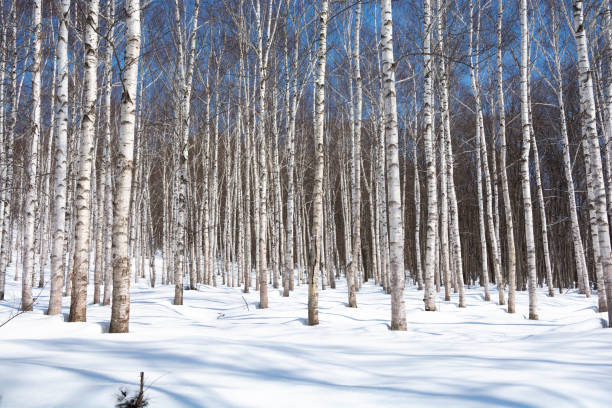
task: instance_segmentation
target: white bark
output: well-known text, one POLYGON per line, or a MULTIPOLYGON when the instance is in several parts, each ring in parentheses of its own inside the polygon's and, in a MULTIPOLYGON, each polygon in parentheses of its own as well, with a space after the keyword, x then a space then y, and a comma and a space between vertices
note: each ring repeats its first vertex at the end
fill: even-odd
MULTIPOLYGON (((178 212, 177 229, 178 237, 175 256, 177 260, 175 268, 175 293, 173 305, 183 305, 183 270, 186 244, 187 188, 189 172, 188 167, 188 159, 191 98, 197 34, 197 23, 200 4, 200 0, 195 0, 193 16, 193 27, 190 44, 188 61, 186 71, 184 66, 182 34, 180 28, 180 11, 177 0, 175 0, 175 13, 179 55, 180 105, 180 123, 178 123, 178 134, 181 139, 179 158, 179 170, 178 212)), ((194 281, 191 283, 190 289, 195 289, 194 281)))
POLYGON ((603 176, 601 156, 599 146, 599 141, 596 127, 595 106, 592 75, 588 53, 588 49, 583 12, 583 2, 577 0, 573 2, 574 20, 574 36, 577 46, 579 71, 581 112, 583 138, 588 140, 592 162, 591 170, 594 178, 594 198, 589 204, 595 207, 597 214, 598 235, 600 250, 601 261, 603 269, 608 309, 609 322, 612 322, 612 265, 609 229, 607 210, 606 194, 603 176))
POLYGON ((392 9, 391 0, 381 0, 382 16, 382 48, 383 66, 385 126, 387 155, 386 159, 389 230, 391 301, 391 330, 406 330, 406 318, 404 292, 405 281, 404 262, 404 233, 402 219, 401 186, 400 187, 398 136, 397 113, 395 82, 395 63, 393 53, 392 9))
POLYGON ((67 161, 68 103, 68 61, 67 57, 68 21, 70 6, 70 0, 62 0, 60 21, 58 34, 57 53, 58 62, 57 89, 56 94, 57 102, 55 144, 54 198, 53 215, 53 225, 52 230, 53 242, 51 258, 51 286, 48 313, 50 315, 61 313, 62 292, 64 281, 64 252, 66 227, 67 161))
POLYGON ((32 5, 32 26, 34 34, 32 76, 32 87, 31 102, 32 106, 31 117, 31 129, 30 154, 27 161, 26 174, 25 220, 24 239, 24 251, 22 282, 21 310, 29 311, 33 309, 32 283, 34 271, 34 259, 36 255, 35 242, 35 222, 38 200, 37 195, 38 155, 40 132, 40 119, 41 107, 40 103, 41 81, 42 5, 41 0, 35 0, 32 5))
MULTIPOLYGON (((0 247, 2 246, 3 238, 3 230, 2 226, 4 222, 5 196, 5 192, 4 188, 6 179, 7 163, 5 156, 5 104, 5 91, 4 93, 5 71, 7 66, 8 52, 8 47, 3 47, 0 51, 0 108, 0 136, 0 247)), ((3 264, 0 263, 0 301, 4 300, 4 296, 6 277, 6 272, 3 264)), ((2 44, 7 46, 7 27, 5 13, 0 13, 3 26, 1 30, 2 36, 2 44)))
POLYGON ((361 248, 361 237, 360 233, 361 217, 361 174, 360 170, 361 156, 361 138, 362 104, 362 82, 360 64, 360 41, 361 19, 361 5, 359 2, 355 11, 354 47, 352 53, 353 72, 351 73, 355 82, 355 91, 354 110, 352 120, 354 124, 351 167, 352 177, 352 213, 351 217, 352 231, 352 236, 351 240, 352 248, 351 263, 347 271, 348 303, 348 307, 357 307, 356 290, 356 281, 359 271, 361 248))
POLYGON ((550 259, 548 240, 548 231, 546 213, 540 173, 540 166, 537 145, 535 135, 532 128, 531 133, 535 166, 535 173, 538 202, 541 220, 541 225, 542 241, 546 273, 546 278, 548 289, 548 296, 554 297, 554 288, 552 274, 552 269, 550 259))
POLYGON ((309 286, 308 293, 308 325, 315 325, 319 324, 318 315, 318 295, 317 282, 321 269, 320 261, 323 248, 322 230, 323 218, 323 190, 324 160, 324 127, 325 105, 325 85, 327 42, 328 10, 329 6, 328 0, 321 0, 321 5, 319 13, 319 29, 316 78, 315 87, 315 160, 316 165, 315 170, 313 197, 313 213, 312 234, 314 242, 313 254, 310 260, 308 279, 309 286))
MULTIPOLYGON (((104 254, 103 267, 104 283, 104 291, 102 305, 109 305, 111 302, 112 280, 112 238, 113 210, 112 206, 113 196, 112 174, 111 163, 111 104, 113 73, 112 60, 113 54, 113 50, 109 41, 113 41, 114 35, 114 23, 107 28, 107 35, 104 65, 105 84, 103 105, 104 109, 104 140, 102 164, 102 171, 105 178, 101 181, 105 184, 104 191, 104 217, 99 225, 104 226, 103 230, 104 254)), ((115 13, 115 0, 110 0, 107 4, 106 15, 107 21, 114 21, 115 13)))
POLYGON ((81 137, 79 149, 79 164, 77 176, 76 209, 74 264, 71 305, 69 318, 70 322, 86 322, 87 278, 88 274, 90 229, 90 208, 92 164, 95 157, 94 152, 94 137, 96 114, 97 71, 98 19, 99 0, 89 0, 87 7, 86 27, 84 40, 85 46, 84 91, 83 113, 81 121, 81 137))
POLYGON ((525 228, 525 233, 527 253, 527 270, 529 297, 529 319, 534 320, 538 320, 537 309, 536 284, 536 259, 534 235, 529 166, 529 155, 531 138, 530 134, 531 126, 529 119, 529 109, 528 50, 528 31, 527 8, 527 0, 521 0, 520 7, 521 42, 520 65, 520 90, 521 112, 522 136, 522 143, 520 164, 525 228))
POLYGON ((505 302, 501 273, 501 258, 496 236, 493 215, 492 203, 493 199, 488 162, 487 150, 481 99, 479 80, 479 55, 480 9, 478 12, 476 32, 476 45, 475 58, 474 56, 472 44, 473 27, 472 18, 473 3, 471 3, 470 10, 470 58, 471 62, 470 67, 470 74, 472 90, 474 95, 476 104, 477 128, 476 132, 478 140, 479 150, 477 158, 478 168, 479 207, 481 240, 483 259, 482 258, 483 280, 482 284, 485 286, 485 298, 489 299, 489 293, 488 260, 487 255, 484 219, 484 201, 481 181, 483 173, 486 191, 486 218, 491 246, 493 260, 495 280, 498 288, 499 304, 504 306, 505 302))
POLYGON ((114 333, 124 333, 129 331, 129 314, 130 306, 129 301, 130 265, 128 254, 128 221, 133 159, 133 151, 135 128, 135 105, 137 93, 138 63, 140 48, 140 0, 126 0, 126 45, 124 59, 123 86, 121 101, 121 123, 116 161, 116 178, 117 182, 113 214, 113 287, 111 321, 109 332, 114 333))
POLYGON ((437 0, 437 11, 438 9, 437 22, 438 47, 442 56, 439 61, 440 79, 440 112, 442 129, 440 147, 440 208, 441 226, 440 230, 441 270, 444 283, 445 301, 450 301, 451 274, 450 265, 448 222, 449 217, 448 204, 448 166, 447 162, 448 156, 446 152, 450 138, 450 130, 448 84, 448 78, 446 67, 444 41, 443 22, 445 19, 445 11, 440 0, 437 0))
MULTIPOLYGON (((599 240, 599 232, 597 220, 597 212, 595 206, 591 203, 595 203, 595 184, 592 163, 591 153, 588 141, 589 140, 583 139, 581 143, 583 149, 585 169, 585 173, 587 192, 587 199, 589 203, 588 209, 589 221, 589 228, 591 236, 593 257, 594 259, 594 266, 596 277, 603 277, 603 271, 601 261, 601 250, 598 244, 599 240)), ((589 297, 591 293, 586 291, 589 286, 588 277, 588 270, 585 265, 585 292, 589 297)), ((605 301, 605 293, 602 294, 605 301)), ((600 290, 597 292, 604 292, 606 291, 600 290)), ((600 301, 602 296, 600 295, 600 301)))
POLYGON ((508 288, 508 313, 515 313, 516 268, 516 253, 514 235, 514 223, 509 191, 506 158, 507 153, 505 113, 505 101, 503 87, 503 70, 502 37, 503 0, 498 0, 497 33, 497 84, 498 98, 499 120, 499 131, 501 148, 500 155, 500 162, 502 193, 504 208, 506 227, 507 252, 508 288))
MULTIPOLYGON (((606 161, 608 169, 609 170, 612 160, 612 146, 610 145, 612 140, 612 69, 609 68, 612 67, 612 20, 609 0, 604 0, 602 5, 603 9, 602 11, 604 23, 605 39, 605 59, 608 63, 607 86, 605 105, 606 116, 604 126, 606 145, 606 161)), ((612 216, 612 199, 610 199, 610 194, 612 194, 612 171, 607 171, 608 201, 608 212, 609 216, 612 216)), ((598 293, 600 288, 599 283, 598 284, 598 293)))
POLYGON ((13 234, 13 224, 11 224, 11 209, 13 182, 13 148, 18 107, 17 74, 17 10, 16 0, 12 0, 11 5, 11 38, 12 38, 10 50, 12 54, 9 78, 10 85, 9 89, 10 99, 10 113, 7 125, 6 135, 4 138, 5 148, 4 157, 5 169, 3 181, 2 192, 3 213, 2 216, 2 239, 0 253, 0 299, 4 299, 4 293, 6 274, 6 268, 10 262, 11 254, 11 245, 13 234))
MULTIPOLYGON (((298 97, 297 80, 299 36, 296 35, 294 44, 293 65, 293 76, 291 84, 291 105, 289 109, 289 113, 287 133, 288 164, 287 173, 287 200, 286 215, 287 219, 286 238, 286 264, 285 268, 286 278, 283 289, 283 296, 289 296, 289 291, 293 290, 294 282, 294 217, 295 187, 294 182, 295 160, 295 150, 294 143, 296 127, 296 120, 298 97)), ((287 68, 286 69, 287 81, 289 81, 289 71, 288 62, 286 61, 287 68)), ((289 93, 287 88, 287 99, 289 93)))
POLYGON ((434 275, 436 252, 436 237, 438 229, 438 207, 437 186, 436 163, 433 148, 433 76, 431 50, 432 23, 431 22, 431 4, 430 0, 424 0, 424 27, 425 31, 423 48, 424 60, 424 75, 425 79, 424 90, 424 138, 427 175, 428 206, 427 213, 426 238, 425 265, 425 310, 430 311, 436 311, 434 287, 434 275))
MULTIPOLYGON (((414 108, 413 112, 414 116, 412 148, 414 179, 414 194, 415 216, 415 230, 414 234, 415 240, 415 253, 416 275, 418 286, 418 290, 423 290, 423 276, 420 238, 421 216, 421 203, 420 182, 418 160, 417 150, 418 138, 417 136, 418 128, 417 91, 416 76, 413 69, 413 98, 414 108)), ((450 169, 452 172, 452 164, 450 169)))

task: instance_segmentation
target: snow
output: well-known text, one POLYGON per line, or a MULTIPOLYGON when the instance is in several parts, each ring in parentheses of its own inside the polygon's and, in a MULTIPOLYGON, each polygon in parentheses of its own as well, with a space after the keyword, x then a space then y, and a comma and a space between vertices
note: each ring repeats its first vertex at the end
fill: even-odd
MULTIPOLYGON (((319 326, 307 327, 307 286, 298 286, 289 299, 281 296, 282 290, 269 290, 269 309, 257 310, 258 292, 244 294, 237 288, 199 286, 198 291, 185 291, 184 306, 172 306, 174 286, 149 287, 144 279, 132 287, 130 334, 107 334, 111 308, 89 304, 86 323, 66 323, 63 316, 45 316, 49 289, 43 289, 33 312, 22 314, 0 328, 0 407, 111 407, 121 386, 134 391, 138 388, 139 372, 144 371, 151 407, 379 407, 383 406, 556 407, 609 407, 612 394, 612 329, 602 329, 606 316, 597 312, 597 295, 587 299, 573 291, 549 299, 544 288, 538 294, 540 321, 528 321, 527 293, 517 292, 517 314, 510 315, 494 302, 484 302, 481 287, 466 290, 467 309, 457 309, 457 295, 453 294, 451 302, 437 301, 438 312, 424 312, 421 292, 410 286, 406 291, 408 332, 389 331, 390 297, 368 282, 358 293, 358 309, 347 308, 346 282, 338 280, 338 288, 319 292, 319 326)), ((7 281, 7 301, 0 302, 0 324, 19 308, 20 282, 7 281)), ((69 299, 64 298, 64 316, 68 315, 69 299)), ((491 299, 497 299, 493 285, 491 299)))

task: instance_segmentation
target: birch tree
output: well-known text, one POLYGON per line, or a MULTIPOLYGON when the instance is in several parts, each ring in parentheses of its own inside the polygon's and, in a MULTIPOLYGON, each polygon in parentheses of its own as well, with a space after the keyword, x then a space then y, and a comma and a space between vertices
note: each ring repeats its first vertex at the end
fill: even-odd
POLYGON ((436 165, 433 147, 433 74, 431 52, 432 23, 431 18, 431 0, 424 0, 424 34, 423 47, 424 69, 424 138, 427 173, 427 193, 428 201, 426 235, 425 268, 425 311, 436 311, 434 288, 434 274, 436 251, 436 238, 438 227, 438 210, 436 165))
POLYGON ((395 62, 393 52, 393 29, 391 0, 381 0, 382 17, 381 30, 383 66, 385 128, 387 155, 386 160, 389 227, 391 299, 391 330, 406 330, 406 325, 404 291, 405 282, 404 261, 404 233, 402 221, 401 193, 399 167, 397 109, 395 83, 395 62))
POLYGON ((52 237, 53 235, 53 243, 51 257, 51 284, 48 313, 49 315, 60 314, 62 301, 62 293, 64 282, 64 261, 63 257, 65 244, 66 223, 67 165, 68 111, 68 65, 67 52, 68 30, 68 19, 70 11, 70 0, 61 0, 61 6, 57 45, 56 49, 58 62, 57 87, 56 95, 57 101, 55 144, 54 196, 52 237))
POLYGON ((507 166, 507 152, 506 131, 505 108, 505 102, 503 86, 503 64, 502 41, 503 5, 503 0, 498 0, 498 8, 496 32, 497 48, 496 56, 497 68, 497 82, 499 121, 500 153, 500 162, 501 184, 506 226, 506 242, 508 281, 508 313, 515 313, 516 268, 516 253, 514 235, 514 223, 508 183, 507 166))
MULTIPOLYGON (((5 90, 5 76, 7 65, 8 54, 7 39, 7 33, 8 29, 7 24, 8 17, 1 11, 0 16, 3 27, 1 30, 2 42, 3 46, 0 50, 0 107, 0 141, 0 188, 2 189, 0 192, 0 248, 4 242, 3 237, 4 212, 6 203, 4 197, 5 193, 4 186, 6 181, 5 177, 7 170, 7 163, 5 159, 5 144, 4 140, 5 134, 5 90)), ((2 261, 1 248, 0 249, 0 301, 4 299, 4 295, 6 280, 6 272, 2 261)))
POLYGON ((11 54, 11 68, 9 74, 9 82, 10 108, 6 130, 6 134, 3 141, 5 145, 3 158, 5 166, 2 195, 2 205, 3 209, 2 220, 2 239, 0 253, 0 299, 4 299, 4 294, 6 278, 6 269, 9 263, 11 251, 10 247, 13 235, 13 231, 11 222, 12 216, 11 206, 13 193, 13 158, 15 131, 17 119, 18 102, 17 67, 17 5, 16 0, 12 0, 10 8, 11 22, 11 40, 10 49, 7 50, 7 58, 9 53, 11 54))
POLYGON ((312 252, 311 264, 308 274, 308 325, 315 325, 319 324, 318 313, 318 293, 317 282, 321 269, 321 256, 323 249, 322 227, 323 221, 323 193, 324 157, 324 128, 325 106, 325 85, 327 42, 327 33, 329 6, 328 0, 321 0, 319 14, 319 29, 315 91, 315 115, 314 119, 315 129, 315 155, 316 163, 314 179, 313 200, 313 210, 312 233, 314 246, 312 252))
MULTIPOLYGON (((176 36, 178 40, 180 93, 180 123, 177 123, 178 129, 178 134, 181 139, 181 148, 179 154, 179 169, 178 220, 177 228, 178 236, 176 251, 177 264, 175 270, 175 288, 174 305, 183 305, 183 271, 185 250, 186 220, 187 207, 186 199, 188 176, 188 160, 191 98, 196 45, 198 17, 200 4, 200 0, 195 0, 193 16, 193 29, 190 37, 190 44, 188 61, 186 68, 183 59, 183 42, 180 27, 180 11, 177 0, 175 0, 175 26, 177 30, 176 36)), ((193 284, 189 289, 196 289, 193 284)))
POLYGON ((361 127, 362 105, 362 82, 360 64, 360 41, 361 19, 361 3, 357 3, 355 14, 354 47, 352 51, 353 69, 353 77, 355 84, 354 116, 351 118, 354 123, 354 129, 352 145, 351 177, 352 185, 352 236, 351 240, 352 248, 351 264, 347 271, 348 303, 348 307, 357 307, 356 290, 356 281, 360 263, 361 245, 360 227, 361 223, 361 180, 360 176, 361 150, 361 127))
POLYGON ((268 0, 266 21, 262 20, 261 0, 257 2, 255 13, 257 29, 257 54, 259 69, 259 95, 257 117, 257 161, 259 171, 257 196, 259 225, 258 236, 258 263, 257 267, 260 296, 259 308, 268 308, 267 284, 266 280, 267 270, 267 238, 266 233, 268 221, 267 196, 267 171, 265 125, 266 113, 266 88, 268 76, 268 63, 272 40, 276 31, 278 14, 280 10, 280 2, 275 17, 273 13, 273 0, 268 0), (266 27, 264 39, 264 23, 266 27), (275 21, 272 25, 273 15, 275 21))
POLYGON ((79 161, 76 202, 75 246, 74 253, 74 270, 72 274, 73 281, 72 285, 73 289, 69 319, 72 322, 86 322, 86 303, 89 259, 90 223, 91 174, 94 157, 94 137, 96 113, 97 73, 98 17, 99 0, 89 0, 87 7, 87 12, 84 42, 85 46, 84 91, 83 115, 81 121, 81 137, 79 151, 79 161))
POLYGON ((582 130, 583 138, 588 144, 592 161, 590 170, 593 175, 593 191, 594 195, 590 201, 590 205, 596 209, 597 217, 599 247, 604 276, 606 296, 607 297, 609 321, 612 322, 612 264, 609 229, 607 210, 606 194, 603 176, 601 156, 599 148, 599 140, 596 125, 596 117, 592 73, 589 58, 582 1, 576 0, 573 3, 573 33, 576 44, 578 56, 580 103, 582 123, 582 130))
POLYGON ((438 45, 442 56, 439 61, 440 79, 440 111, 442 131, 440 146, 440 205, 441 231, 440 236, 441 264, 442 274, 444 281, 445 301, 450 301, 450 294, 451 280, 448 225, 449 216, 448 205, 448 157, 446 150, 448 147, 447 139, 450 139, 450 128, 448 92, 448 81, 446 69, 444 42, 443 22, 445 18, 445 11, 440 0, 437 0, 437 25, 438 45))
POLYGON ((286 238, 286 254, 285 258, 286 262, 285 268, 286 278, 283 285, 283 296, 289 296, 289 291, 293 289, 294 283, 294 221, 295 185, 294 181, 295 165, 295 145, 296 119, 298 100, 298 88, 297 75, 299 56, 298 52, 299 48, 299 37, 297 28, 295 27, 298 23, 296 16, 293 21, 295 39, 294 39, 293 62, 292 60, 293 74, 291 81, 291 101, 289 107, 289 83, 290 76, 289 72, 288 53, 285 53, 286 75, 287 79, 286 100, 287 108, 289 109, 287 121, 287 152, 288 156, 287 181, 287 193, 286 216, 287 221, 286 238))
POLYGON ((529 112, 529 93, 528 66, 529 62, 528 57, 528 31, 527 0, 521 0, 520 7, 521 42, 520 63, 520 101, 522 133, 522 142, 520 162, 520 167, 523 201, 526 246, 527 250, 527 269, 529 296, 529 319, 538 321, 537 307, 536 284, 536 259, 532 209, 529 164, 529 157, 531 138, 530 132, 531 128, 529 112))
POLYGON ((135 118, 138 70, 138 62, 140 50, 140 0, 126 0, 126 42, 122 83, 121 110, 121 124, 119 138, 119 145, 116 160, 116 192, 113 205, 113 231, 112 242, 113 264, 113 286, 111 319, 109 331, 113 333, 128 333, 129 325, 130 298, 129 293, 130 271, 130 262, 128 256, 128 227, 129 205, 132 173, 135 126, 135 118))
MULTIPOLYGON (((112 235, 113 213, 113 191, 111 161, 111 108, 113 80, 113 72, 112 61, 113 55, 112 42, 114 39, 114 24, 110 24, 107 28, 106 39, 106 47, 104 61, 105 84, 103 104, 104 104, 104 142, 102 165, 102 169, 104 176, 104 209, 103 220, 104 230, 103 234, 104 248, 104 291, 102 305, 109 305, 111 302, 111 298, 113 271, 112 258, 112 235)), ((107 2, 106 15, 107 22, 114 22, 115 6, 115 1, 111 0, 107 2)))
POLYGON ((31 140, 30 153, 26 169, 25 225, 24 238, 25 251, 23 263, 21 309, 25 311, 31 311, 33 307, 32 287, 34 271, 34 259, 36 255, 35 240, 35 228, 37 205, 38 200, 37 195, 38 150, 39 146, 41 116, 41 103, 40 99, 41 89, 41 79, 42 5, 41 0, 35 0, 32 4, 32 26, 34 34, 32 76, 32 92, 31 101, 32 105, 31 120, 31 140))

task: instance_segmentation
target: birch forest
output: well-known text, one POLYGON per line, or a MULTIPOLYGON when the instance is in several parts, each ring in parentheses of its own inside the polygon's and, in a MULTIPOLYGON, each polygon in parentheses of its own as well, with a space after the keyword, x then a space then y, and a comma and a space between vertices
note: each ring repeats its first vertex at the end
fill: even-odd
POLYGON ((612 393, 612 307, 612 28, 610 0, 0 0, 0 406, 112 406, 363 406, 608 406, 612 393), (124 384, 128 388, 123 403, 115 391, 124 384))

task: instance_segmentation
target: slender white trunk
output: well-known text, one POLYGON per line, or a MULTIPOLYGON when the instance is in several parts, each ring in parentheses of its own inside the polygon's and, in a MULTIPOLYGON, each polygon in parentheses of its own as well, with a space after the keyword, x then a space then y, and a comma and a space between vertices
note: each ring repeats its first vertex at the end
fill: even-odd
POLYGON ((520 91, 521 113, 522 135, 522 143, 520 163, 520 167, 523 201, 527 258, 527 269, 529 300, 529 319, 534 320, 538 320, 537 310, 536 283, 536 259, 534 235, 531 193, 529 165, 529 157, 531 137, 530 135, 531 125, 529 121, 529 108, 528 51, 528 30, 527 7, 527 0, 521 0, 520 7, 521 42, 520 65, 520 91))
MULTIPOLYGON (((609 68, 612 67, 612 20, 609 0, 603 0, 602 9, 605 35, 605 59, 608 65, 607 82, 607 88, 605 104, 605 119, 604 130, 605 134, 606 160, 608 170, 612 161, 612 148, 611 144, 612 138, 612 69, 609 68)), ((607 174, 608 198, 608 214, 612 218, 612 199, 609 198, 612 193, 612 171, 608 171, 607 174)), ((598 293, 601 290, 598 282, 598 293)))
MULTIPOLYGON (((557 70, 558 90, 557 95, 559 103, 562 143, 564 166, 564 170, 568 191, 568 198, 570 213, 572 236, 577 274, 579 281, 579 285, 585 291, 589 288, 588 279, 588 272, 578 218, 570 154, 568 135, 563 97, 563 88, 561 72, 560 59, 557 59, 557 70)), ((600 298, 600 310, 603 305, 607 308, 605 300, 605 291, 601 290, 598 294, 600 298)), ((596 269, 601 270, 601 263, 598 256, 594 256, 596 263, 596 269)), ((599 253, 598 245, 593 245, 593 252, 597 247, 597 253, 599 253)))
MULTIPOLYGON (((173 305, 183 305, 183 272, 186 243, 187 189, 189 173, 188 168, 188 153, 191 97, 197 34, 197 29, 200 0, 195 0, 193 19, 194 26, 192 30, 187 68, 184 67, 182 33, 180 29, 180 11, 177 0, 175 0, 175 10, 179 57, 180 101, 181 106, 178 127, 178 134, 181 139, 179 158, 178 214, 177 227, 178 236, 175 256, 177 261, 175 269, 175 293, 173 305)), ((194 281, 189 289, 195 289, 194 281)))
MULTIPOLYGON (((9 76, 10 84, 9 90, 10 98, 10 112, 6 134, 4 138, 5 148, 4 160, 5 166, 4 182, 2 192, 3 213, 2 216, 2 238, 0 254, 0 299, 4 299, 4 291, 6 276, 6 269, 11 260, 11 246, 13 235, 13 226, 11 212, 13 181, 13 148, 18 107, 17 76, 17 14, 16 10, 17 6, 16 0, 12 0, 11 5, 11 43, 10 52, 12 53, 11 64, 11 68, 9 76)), ((17 274, 17 268, 15 270, 17 274)))
MULTIPOLYGON (((109 305, 111 302, 112 280, 112 235, 113 213, 112 203, 113 199, 112 171, 111 166, 111 104, 113 73, 112 61, 113 55, 113 50, 111 44, 107 41, 112 41, 114 36, 114 23, 107 28, 107 34, 104 66, 105 84, 103 105, 104 109, 104 142, 102 164, 102 170, 105 178, 101 181, 105 184, 104 191, 104 217, 100 225, 104 225, 103 231, 104 251, 103 269, 104 281, 104 291, 102 305, 109 305)), ((113 21, 115 13, 115 4, 114 0, 110 0, 107 4, 106 15, 107 21, 113 21)))
POLYGON ((318 297, 317 280, 321 270, 320 260, 323 249, 322 231, 323 217, 323 186, 324 164, 324 128, 325 106, 325 85, 327 42, 327 33, 329 0, 321 0, 321 5, 319 13, 319 30, 317 60, 317 68, 315 82, 315 155, 316 163, 314 179, 313 200, 313 213, 312 234, 314 242, 308 275, 308 325, 315 325, 319 324, 318 313, 318 297))
POLYGON ((397 111, 395 81, 395 64, 393 52, 392 8, 391 0, 381 0, 382 33, 382 47, 383 67, 385 127, 387 155, 386 160, 389 231, 391 304, 391 330, 406 330, 406 318, 404 292, 405 281, 404 262, 404 232, 402 220, 401 185, 400 186, 397 111))
MULTIPOLYGON (((563 152, 564 170, 568 191, 568 201, 570 213, 572 235, 579 291, 590 296, 590 289, 588 272, 578 218, 569 145, 564 101, 563 96, 563 80, 561 64, 561 58, 559 52, 559 26, 554 7, 552 16, 554 25, 552 37, 552 42, 555 73, 555 77, 557 84, 556 92, 558 101, 561 129, 561 140, 563 152)), ((596 275, 598 280, 598 287, 604 288, 603 277, 603 272, 601 266, 601 260, 599 256, 599 245, 593 245, 592 249, 595 262, 596 275), (599 280, 601 275, 601 283, 599 280)), ((607 306, 605 290, 598 290, 599 310, 602 312, 607 311, 607 306)), ((597 235, 597 228, 596 223, 591 222, 590 226, 593 242, 598 242, 597 235)), ((586 171, 587 178, 591 173, 586 171)))
POLYGON ((590 201, 590 205, 595 207, 597 214, 598 235, 600 250, 601 261, 603 269, 605 288, 608 306, 609 326, 612 326, 612 263, 605 187, 603 177, 601 156, 599 146, 599 140, 596 127, 595 106, 593 87, 592 72, 590 67, 582 1, 573 1, 574 19, 574 36, 577 46, 579 74, 582 126, 583 138, 588 140, 592 162, 591 170, 594 178, 594 199, 590 201))
MULTIPOLYGON (((294 282, 294 242, 293 238, 294 234, 294 213, 295 191, 294 181, 295 161, 295 152, 294 143, 296 127, 296 119, 298 98, 297 79, 297 75, 299 56, 298 50, 299 44, 299 36, 296 36, 294 44, 293 65, 293 75, 291 87, 291 105, 289 109, 289 114, 287 134, 288 163, 287 174, 287 211, 286 215, 287 219, 286 240, 286 272, 287 276, 283 291, 283 296, 289 296, 289 291, 293 290, 294 282)), ((286 60, 287 70, 287 81, 289 81, 289 72, 288 63, 286 60)))
POLYGON ((21 310, 28 311, 33 310, 32 282, 34 271, 34 259, 36 255, 35 242, 35 221, 38 201, 37 194, 37 172, 40 131, 40 117, 41 107, 40 103, 41 71, 42 15, 42 5, 41 0, 34 0, 32 7, 32 26, 34 34, 32 74, 32 88, 31 101, 32 105, 31 118, 31 129, 30 152, 26 168, 26 190, 25 204, 24 251, 22 282, 21 310))
POLYGON ((499 117, 499 132, 501 148, 500 155, 500 162, 502 193, 504 208, 506 226, 507 254, 508 288, 508 313, 515 313, 516 268, 516 253, 514 235, 514 223, 509 191, 506 160, 507 152, 506 134, 505 111, 505 103, 503 87, 503 66, 502 43, 503 0, 498 0, 497 33, 497 85, 499 117))
POLYGON ((360 66, 360 40, 361 18, 361 5, 359 2, 355 11, 354 47, 352 51, 353 69, 352 75, 355 82, 355 91, 354 110, 352 120, 354 124, 351 165, 352 175, 351 179, 352 183, 352 237, 351 241, 352 247, 351 264, 347 271, 348 307, 357 307, 356 290, 356 278, 359 273, 361 246, 360 226, 361 224, 361 174, 360 170, 361 156, 361 127, 362 105, 362 82, 360 66))
POLYGON ((58 69, 56 98, 57 102, 55 144, 54 198, 53 213, 53 225, 52 230, 53 242, 51 258, 51 286, 48 313, 50 315, 61 313, 62 293, 64 282, 64 254, 66 226, 66 204, 67 182, 66 176, 67 166, 68 101, 68 66, 67 51, 68 29, 67 25, 70 7, 70 0, 62 0, 57 47, 58 69))
POLYGON ((548 289, 548 296, 554 297, 554 288, 552 274, 552 268, 550 260, 548 237, 548 231, 546 213, 540 173, 540 163, 535 135, 532 128, 531 133, 535 166, 535 173, 538 202, 541 220, 541 225, 542 241, 546 273, 546 278, 548 289))
POLYGON ((414 120, 412 134, 412 154, 413 160, 414 182, 415 227, 414 238, 415 236, 415 251, 416 275, 418 286, 418 290, 423 290, 423 276, 420 237, 421 239, 421 234, 420 230, 421 226, 421 203, 420 182, 418 160, 417 149, 418 139, 417 135, 418 129, 418 112, 416 76, 413 69, 413 95, 414 111, 413 109, 414 120))
POLYGON ((438 227, 438 209, 436 165, 433 148, 433 77, 431 51, 431 5, 430 0, 424 0, 424 27, 425 31, 423 48, 424 60, 424 102, 424 139, 427 174, 428 208, 427 215, 426 238, 425 269, 425 294, 424 299, 426 311, 436 311, 434 287, 434 275, 436 251, 436 238, 438 227))
POLYGON ((42 242, 41 249, 40 276, 38 288, 43 288, 45 284, 45 271, 49 261, 49 250, 50 238, 49 229, 51 221, 50 204, 50 198, 52 193, 51 188, 51 172, 53 153, 52 154, 55 126, 55 102, 56 88, 55 86, 57 74, 57 50, 55 47, 52 82, 50 114, 50 119, 49 134, 47 142, 47 152, 44 163, 44 180, 42 188, 43 198, 41 220, 43 224, 40 237, 42 242))
MULTIPOLYGON (((3 47, 0 51, 0 108, 0 136, 0 248, 2 245, 4 232, 2 226, 4 222, 5 196, 6 193, 4 188, 6 180, 6 175, 8 164, 6 160, 5 153, 5 94, 4 90, 5 72, 7 66, 8 52, 8 47, 3 47)), ((6 272, 4 266, 0 260, 0 301, 4 300, 4 296, 6 277, 6 272)), ((0 13, 2 20, 2 44, 7 46, 7 25, 4 13, 0 13)))
MULTIPOLYGON (((593 257, 594 257, 594 266, 596 277, 603 276, 603 271, 601 261, 601 250, 598 244, 599 240, 599 232, 597 220, 597 211, 595 207, 592 203, 595 202, 595 184, 592 166, 592 158, 591 153, 587 139, 583 139, 581 143, 583 150, 585 169, 585 173, 587 192, 587 199, 589 203, 588 216, 589 214, 589 227, 591 236, 593 257)), ((588 279, 588 269, 585 268, 586 273, 585 286, 585 295, 589 284, 588 279)), ((606 291, 600 290, 598 292, 604 292, 606 291)))
POLYGON ((109 332, 114 333, 125 333, 129 331, 129 322, 130 298, 129 294, 130 274, 130 264, 128 254, 128 224, 131 183, 132 175, 135 122, 138 70, 138 62, 140 51, 140 0, 126 0, 126 45, 124 59, 123 84, 121 103, 121 123, 116 161, 116 192, 113 213, 113 235, 112 239, 113 257, 113 286, 111 319, 109 332))
POLYGON ((477 127, 476 132, 478 139, 479 150, 477 154, 479 189, 479 207, 481 240, 483 259, 482 258, 483 280, 482 284, 485 286, 485 299, 490 297, 488 289, 489 284, 488 269, 488 263, 484 220, 485 212, 484 205, 485 201, 483 196, 482 183, 482 177, 483 173, 486 191, 486 221, 488 226, 489 238, 491 245, 495 278, 498 288, 499 304, 504 305, 505 301, 501 273, 501 258, 496 236, 492 204, 493 198, 491 185, 487 151, 479 81, 479 57, 480 9, 478 12, 476 32, 476 51, 472 52, 474 48, 472 46, 474 31, 472 18, 473 12, 473 3, 470 4, 470 37, 469 41, 470 57, 470 74, 472 90, 475 98, 476 106, 477 127))
POLYGON ((445 150, 448 148, 450 137, 449 100, 448 91, 448 76, 446 68, 443 25, 446 11, 443 8, 441 0, 437 0, 437 8, 438 12, 437 21, 438 46, 443 56, 439 59, 440 81, 440 112, 442 129, 440 147, 440 206, 441 228, 440 240, 441 252, 441 263, 442 275, 444 279, 445 301, 450 301, 450 294, 451 280, 448 225, 448 163, 448 155, 445 150))
POLYGON ((87 5, 86 27, 84 40, 85 50, 84 91, 83 112, 81 122, 81 137, 79 149, 79 164, 77 176, 75 239, 74 260, 74 269, 72 273, 72 294, 69 321, 74 322, 86 322, 87 279, 89 260, 91 179, 92 165, 94 158, 94 137, 96 114, 97 71, 98 19, 99 0, 90 0, 87 5))

